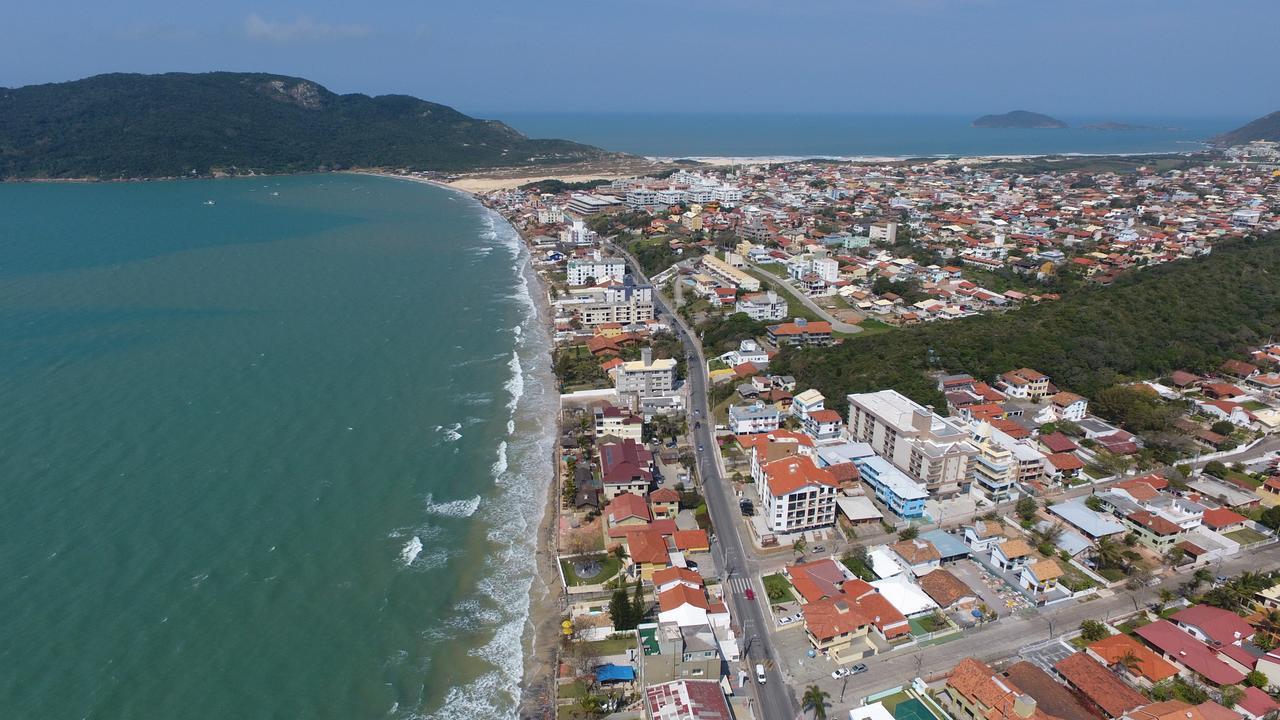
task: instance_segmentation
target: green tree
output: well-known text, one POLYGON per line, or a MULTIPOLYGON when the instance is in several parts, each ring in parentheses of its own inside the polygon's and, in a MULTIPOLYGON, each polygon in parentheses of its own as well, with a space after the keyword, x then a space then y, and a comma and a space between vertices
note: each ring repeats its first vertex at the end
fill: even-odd
POLYGON ((816 685, 811 685, 806 688, 802 698, 802 709, 812 711, 814 720, 826 720, 827 714, 827 710, 831 705, 829 701, 829 694, 816 685))
POLYGON ((1280 505, 1269 507, 1263 512, 1260 518, 1260 523, 1272 530, 1280 529, 1280 505))
POLYGON ((1229 436, 1234 432, 1235 428, 1234 424, 1226 420, 1222 420, 1213 423, 1210 428, 1212 432, 1225 436, 1229 436))
POLYGON ((1089 509, 1095 512, 1102 512, 1105 506, 1102 500, 1095 495, 1090 494, 1085 500, 1085 506, 1089 509))
POLYGON ((916 539, 919 535, 919 531, 917 527, 909 525, 898 532, 897 536, 900 541, 908 541, 916 539))
POLYGON ((1269 683, 1267 675, 1259 670, 1252 670, 1245 675, 1245 683, 1246 685, 1260 689, 1265 689, 1269 683))
POLYGON ((1229 469, 1220 461, 1214 460, 1209 462, 1204 466, 1203 471, 1205 473, 1221 479, 1225 477, 1229 469))
POLYGON ((1091 643, 1108 637, 1110 633, 1107 627, 1101 622, 1094 620, 1086 620, 1080 623, 1081 636, 1087 641, 1091 643))
POLYGON ((1244 691, 1239 687, 1235 685, 1226 685, 1221 688, 1221 704, 1226 708, 1231 709, 1243 699, 1244 695, 1244 691))
POLYGON ((609 604, 609 612, 614 628, 621 631, 634 629, 635 625, 631 602, 625 589, 619 588, 614 591, 609 604))
POLYGON ((1024 521, 1029 521, 1034 518, 1038 507, 1036 500, 1032 496, 1025 495, 1017 501, 1015 508, 1015 513, 1024 521))
POLYGON ((647 607, 644 599, 642 578, 637 578, 634 588, 631 610, 632 612, 633 626, 638 624, 643 620, 647 610, 647 607))

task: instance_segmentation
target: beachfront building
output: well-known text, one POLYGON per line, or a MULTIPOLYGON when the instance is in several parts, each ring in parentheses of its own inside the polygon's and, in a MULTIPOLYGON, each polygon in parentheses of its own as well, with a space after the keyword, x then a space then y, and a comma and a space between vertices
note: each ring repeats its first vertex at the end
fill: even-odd
POLYGON ((837 481, 830 471, 816 466, 811 458, 797 455, 780 459, 763 465, 764 486, 761 490, 764 506, 764 517, 770 531, 777 534, 786 534, 833 525, 835 521, 837 481))
POLYGON ((595 408, 594 413, 594 425, 596 438, 610 436, 623 440, 630 439, 637 442, 642 441, 643 427, 643 420, 628 409, 607 405, 595 408))
POLYGON ((774 321, 786 319, 788 311, 788 306, 786 301, 779 297, 775 291, 771 290, 763 293, 746 294, 738 298, 735 307, 735 312, 747 314, 752 319, 758 321, 774 321))
POLYGON ((595 291, 588 295, 580 302, 567 307, 572 307, 582 325, 588 328, 609 324, 631 325, 648 321, 655 317, 652 285, 635 283, 632 277, 626 276, 622 282, 612 284, 601 290, 595 291))
POLYGON ((881 457, 872 455, 855 459, 854 462, 859 471, 862 482, 872 489, 877 499, 900 517, 911 519, 923 516, 928 493, 924 487, 913 480, 881 457))
POLYGON ((852 440, 867 443, 879 454, 916 481, 922 483, 930 493, 956 494, 968 477, 970 460, 979 452, 969 440, 969 433, 956 421, 945 419, 894 390, 848 395, 849 413, 847 433, 852 440))
POLYGON ((620 283, 626 274, 626 265, 624 260, 620 258, 588 258, 578 259, 574 258, 568 261, 566 269, 567 283, 572 286, 593 285, 609 282, 620 283))

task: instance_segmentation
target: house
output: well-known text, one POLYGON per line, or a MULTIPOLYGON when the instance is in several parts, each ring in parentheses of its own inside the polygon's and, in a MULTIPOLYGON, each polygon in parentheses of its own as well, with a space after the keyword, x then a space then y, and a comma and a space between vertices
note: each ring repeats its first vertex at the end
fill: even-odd
POLYGON ((802 603, 810 603, 826 598, 837 597, 843 595, 843 584, 853 578, 842 564, 830 558, 783 567, 783 572, 799 595, 802 603))
POLYGON ((626 492, 639 496, 646 495, 652 482, 652 453, 640 443, 630 439, 619 442, 602 442, 598 447, 601 469, 603 493, 606 501, 612 501, 617 495, 626 492))
POLYGON ((662 487, 649 494, 649 506, 651 514, 654 519, 674 519, 678 513, 681 496, 679 492, 671 488, 662 487))
POLYGON ((629 439, 639 443, 642 439, 643 429, 643 419, 632 414, 629 409, 608 405, 594 409, 594 417, 595 437, 611 436, 623 440, 629 439))
POLYGON ((627 533, 625 542, 630 560, 639 570, 641 580, 651 581, 655 572, 665 569, 670 565, 670 557, 665 535, 659 530, 641 528, 627 533))
POLYGON ((767 334, 770 341, 779 346, 824 346, 833 344, 832 326, 829 322, 821 321, 809 321, 803 318, 796 318, 793 322, 767 326, 767 334))
POLYGON ((1064 434, 1059 431, 1046 434, 1039 437, 1039 444, 1046 452, 1055 454, 1062 453, 1072 453, 1078 450, 1078 446, 1069 438, 1064 434))
POLYGON ((1123 521, 1136 535, 1139 543, 1161 555, 1165 553, 1182 539, 1185 530, 1177 524, 1161 516, 1146 510, 1140 510, 1124 516, 1123 521))
POLYGON ((824 440, 836 438, 840 436, 843 425, 841 416, 836 410, 815 410, 805 415, 803 421, 803 428, 805 432, 816 440, 824 440))
POLYGON ((898 542, 889 546, 890 550, 900 559, 902 563, 916 577, 927 575, 940 566, 940 554, 936 547, 930 542, 918 538, 898 542))
POLYGON ((740 435, 744 434, 767 433, 777 430, 781 424, 781 414, 775 406, 758 401, 748 405, 731 405, 728 410, 728 418, 730 429, 734 434, 740 435))
POLYGON ((1038 708, 1042 711, 1057 718, 1087 720, 1096 720, 1100 716, 1095 712, 1086 706, 1069 690, 1037 665, 1027 661, 1019 661, 1008 667, 1004 674, 1005 678, 1035 700, 1038 708))
POLYGON ((1008 539, 994 546, 991 555, 991 560, 993 564, 1002 569, 1007 570, 1020 569, 1030 563, 1032 556, 1032 550, 1024 540, 1018 539, 1008 539))
POLYGON ((1048 511, 1052 514, 1057 516, 1095 542, 1101 538, 1126 533, 1126 527, 1110 515, 1093 511, 1086 506, 1084 499, 1078 498, 1049 506, 1048 511))
POLYGON ((872 625, 871 619, 867 617, 845 595, 835 598, 823 598, 804 606, 804 626, 809 640, 818 651, 826 653, 838 663, 848 662, 874 654, 878 650, 868 638, 872 625))
POLYGON ((873 491, 877 499, 893 512, 903 518, 914 518, 924 516, 925 502, 929 495, 924 486, 918 484, 905 474, 878 456, 873 455, 855 459, 854 463, 858 469, 862 482, 873 491))
POLYGON ((1220 647, 1236 644, 1249 640, 1255 633, 1255 629, 1234 612, 1202 604, 1183 609, 1169 618, 1177 625, 1201 641, 1220 647))
POLYGON ((802 421, 810 413, 825 409, 825 398, 822 393, 815 389, 809 389, 794 395, 792 405, 790 412, 792 416, 802 421))
POLYGON ((1057 720, 1038 707, 1037 701, 1030 695, 1022 691, 1012 679, 999 677, 988 665, 974 658, 965 658, 958 663, 948 678, 939 698, 943 706, 953 717, 969 719, 994 720, 1057 720))
POLYGON ((719 681, 715 679, 701 680, 684 679, 649 686, 644 689, 646 716, 655 720, 732 720, 733 716, 719 681))
POLYGON ((1150 704, 1131 711, 1125 716, 1125 720, 1240 720, 1241 716, 1237 713, 1227 709, 1212 701, 1207 701, 1198 705, 1194 706, 1179 700, 1170 700, 1150 704))
POLYGON ((1087 412, 1088 401, 1079 395, 1065 391, 1061 391, 1050 397, 1049 407, 1057 420, 1077 422, 1084 419, 1087 412))
POLYGON ((1001 374, 997 381, 996 387, 1010 397, 1020 399, 1037 400, 1048 394, 1049 384, 1049 376, 1029 368, 1022 368, 1001 374))
POLYGON ((1026 589, 1036 594, 1042 594, 1047 593, 1057 588, 1057 579, 1065 573, 1054 559, 1044 559, 1033 563, 1024 564, 1019 575, 1019 583, 1026 589))
POLYGON ((1228 508, 1206 509, 1203 515, 1203 524, 1215 532, 1222 533, 1230 532, 1243 527, 1248 519, 1228 508))
POLYGON ((686 568, 676 567, 670 567, 655 572, 652 578, 655 590, 659 594, 671 589, 677 585, 684 585, 693 589, 699 589, 704 587, 704 580, 700 574, 686 568))
POLYGON ((606 506, 604 513, 609 527, 643 526, 648 525, 652 518, 649 507, 643 498, 629 492, 621 492, 606 506))
POLYGON ((1132 636, 1123 633, 1119 633, 1087 645, 1086 652, 1093 658, 1116 671, 1131 682, 1142 687, 1148 687, 1178 675, 1178 669, 1164 660, 1149 648, 1137 642, 1132 636), (1132 663, 1127 665, 1124 661, 1128 657, 1132 657, 1132 663))
POLYGON ((1244 674, 1224 661, 1207 645, 1168 620, 1163 619, 1138 628, 1135 632, 1166 660, 1197 675, 1205 681, 1215 685, 1240 684, 1244 679, 1244 674))
POLYGON ((1003 525, 997 521, 976 520, 972 525, 964 525, 964 543, 976 552, 983 553, 990 552, 994 547, 1007 539, 1003 525))
POLYGON ((977 593, 949 571, 940 568, 918 578, 917 582, 927 595, 944 610, 949 610, 970 605, 976 602, 978 598, 977 593))
POLYGON ((672 540, 676 550, 685 553, 704 553, 710 551, 709 538, 707 532, 701 529, 677 530, 672 533, 672 540))
POLYGON ((1102 711, 1108 718, 1119 718, 1129 711, 1147 704, 1147 699, 1124 683, 1106 668, 1082 652, 1077 652, 1056 663, 1054 668, 1066 681, 1068 686, 1075 690, 1092 705, 1102 711))
POLYGON ((677 584, 657 594, 660 624, 672 623, 681 627, 704 625, 707 623, 707 615, 710 608, 710 602, 702 588, 692 588, 684 584, 677 584))

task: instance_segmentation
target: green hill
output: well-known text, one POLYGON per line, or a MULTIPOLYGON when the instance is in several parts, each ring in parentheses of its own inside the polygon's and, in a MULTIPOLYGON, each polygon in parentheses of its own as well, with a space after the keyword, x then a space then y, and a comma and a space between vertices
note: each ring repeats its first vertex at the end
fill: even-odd
POLYGON ((1221 134, 1210 139, 1213 144, 1228 146, 1243 144, 1257 140, 1280 141, 1280 111, 1277 111, 1248 123, 1240 128, 1221 134))
POLYGON ((305 79, 268 74, 216 72, 195 74, 175 73, 158 75, 110 74, 69 82, 0 90, 0 178, 122 178, 163 177, 220 172, 286 172, 363 167, 391 167, 450 171, 499 166, 555 164, 603 157, 603 150, 567 141, 530 139, 502 123, 472 118, 446 106, 403 95, 339 95, 305 79))
POLYGON ((865 338, 852 338, 836 348, 784 352, 773 362, 773 371, 796 376, 799 387, 816 387, 841 410, 847 393, 895 388, 919 402, 946 407, 929 371, 965 372, 989 381, 1003 371, 1029 366, 1049 374, 1058 386, 1092 397, 1118 382, 1161 375, 1176 369, 1206 370, 1280 332, 1280 233, 1264 237, 1220 243, 1208 257, 1171 263, 1126 274, 1110 287, 1083 287, 1060 301, 1039 304, 1004 313, 905 328, 865 338))

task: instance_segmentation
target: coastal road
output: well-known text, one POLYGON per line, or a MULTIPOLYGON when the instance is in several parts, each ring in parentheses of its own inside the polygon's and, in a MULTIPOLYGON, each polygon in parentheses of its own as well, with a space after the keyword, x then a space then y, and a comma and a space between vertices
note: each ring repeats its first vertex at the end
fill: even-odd
POLYGON ((796 299, 821 318, 831 324, 833 331, 841 333, 855 333, 862 332, 862 327, 838 320, 825 309, 818 305, 810 298, 780 278, 755 264, 747 263, 747 267, 757 271, 761 279, 768 284, 777 288, 785 295, 796 299))
MULTIPOLYGON (((690 359, 686 381, 688 386, 691 422, 701 421, 701 427, 691 429, 698 450, 695 455, 709 512, 715 531, 715 544, 728 600, 732 604, 733 614, 741 631, 739 640, 752 677, 756 663, 765 665, 767 682, 762 685, 750 678, 748 682, 756 696, 756 717, 765 720, 786 720, 797 717, 798 706, 780 671, 772 641, 768 619, 761 604, 765 595, 762 587, 755 586, 756 601, 747 600, 744 594, 734 591, 734 579, 743 578, 749 580, 758 575, 752 556, 745 551, 739 532, 739 512, 714 454, 715 448, 707 391, 706 364, 699 341, 654 291, 655 310, 672 318, 673 328, 683 344, 690 359)), ((647 283, 647 279, 635 258, 610 242, 609 247, 626 259, 634 275, 647 283)))

